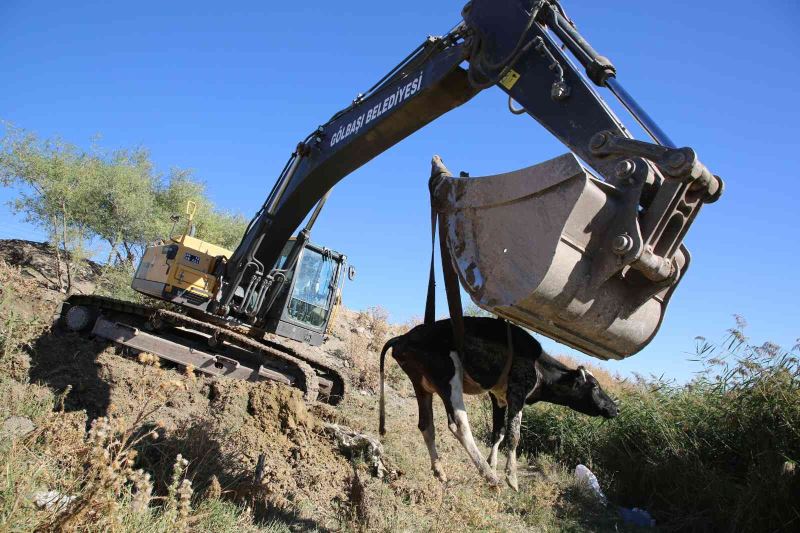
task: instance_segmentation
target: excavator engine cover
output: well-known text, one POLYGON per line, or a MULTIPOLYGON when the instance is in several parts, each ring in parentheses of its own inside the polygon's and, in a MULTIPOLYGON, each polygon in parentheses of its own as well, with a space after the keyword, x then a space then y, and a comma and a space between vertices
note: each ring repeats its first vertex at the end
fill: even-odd
MULTIPOLYGON (((432 200, 450 258, 463 286, 477 306, 600 359, 621 359, 640 351, 656 335, 671 295, 689 264, 689 252, 680 242, 701 201, 686 188, 681 198, 684 213, 662 225, 657 233, 669 241, 668 248, 642 236, 640 198, 647 178, 629 180, 630 187, 609 184, 590 175, 572 153, 511 173, 479 178, 453 178, 436 156, 431 184, 432 200)), ((654 167, 639 159, 639 168, 653 180, 654 167)))

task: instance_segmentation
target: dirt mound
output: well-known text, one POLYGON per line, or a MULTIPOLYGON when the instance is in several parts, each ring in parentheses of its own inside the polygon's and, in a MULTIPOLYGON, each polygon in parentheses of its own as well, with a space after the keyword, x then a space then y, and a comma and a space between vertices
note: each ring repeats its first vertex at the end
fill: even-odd
MULTIPOLYGON (((16 239, 0 240, 0 259, 21 269, 24 276, 38 283, 41 288, 50 290, 53 294, 47 295, 51 299, 56 299, 58 294, 57 290, 57 271, 55 249, 47 243, 16 239)), ((89 294, 94 291, 96 281, 102 271, 102 266, 94 261, 84 259, 75 263, 73 267, 73 292, 84 294, 89 294)))
POLYGON ((249 495, 261 503, 265 512, 294 512, 306 508, 314 512, 300 518, 308 519, 334 516, 339 505, 346 500, 347 483, 352 473, 349 461, 338 452, 329 438, 323 434, 317 420, 308 410, 298 390, 267 382, 255 384, 231 380, 217 380, 205 384, 209 399, 205 406, 186 405, 196 401, 193 391, 175 395, 173 408, 196 412, 167 433, 166 444, 190 460, 190 475, 194 476, 196 486, 202 487, 209 484, 213 475, 219 479, 223 490, 240 496, 249 495))
MULTIPOLYGON (((335 521, 341 507, 346 506, 354 467, 325 432, 317 415, 309 410, 299 390, 269 382, 253 383, 188 374, 181 368, 157 364, 106 342, 48 327, 64 296, 56 290, 52 279, 55 269, 50 246, 24 241, 0 241, 0 295, 5 303, 2 312, 14 315, 20 324, 35 320, 37 327, 30 332, 30 342, 19 348, 24 364, 20 378, 42 384, 61 396, 60 402, 75 427, 86 429, 92 419, 110 414, 143 427, 159 427, 159 440, 140 457, 143 468, 156 473, 155 479, 168 479, 177 454, 189 460, 188 475, 199 493, 218 482, 224 495, 237 500, 245 498, 257 514, 279 517, 286 522, 317 528, 321 522, 335 521)), ((91 289, 101 267, 87 261, 78 268, 83 288, 91 289)), ((341 352, 323 354, 344 366, 341 352)), ((326 409, 314 406, 322 414, 326 409)))
POLYGON ((308 411, 299 391, 280 387, 268 386, 266 387, 262 386, 253 388, 249 394, 249 404, 250 412, 259 424, 262 430, 271 429, 276 419, 280 423, 282 431, 295 431, 301 428, 307 428, 314 429, 315 421, 308 411))
POLYGON ((141 426, 164 428, 154 448, 159 452, 144 454, 143 461, 148 470, 158 472, 157 478, 167 479, 176 456, 180 454, 189 461, 188 476, 198 491, 204 491, 217 478, 225 495, 237 499, 245 498, 265 516, 289 516, 289 521, 333 519, 342 503, 348 501, 347 490, 353 467, 323 431, 317 417, 309 411, 299 390, 270 382, 255 383, 182 374, 179 369, 146 365, 116 352, 114 348, 70 334, 60 337, 45 335, 35 347, 31 360, 31 378, 58 392, 67 392, 63 402, 65 410, 78 413, 86 426, 91 419, 110 413, 130 421, 138 417, 141 426), (308 514, 297 511, 307 508, 308 514))

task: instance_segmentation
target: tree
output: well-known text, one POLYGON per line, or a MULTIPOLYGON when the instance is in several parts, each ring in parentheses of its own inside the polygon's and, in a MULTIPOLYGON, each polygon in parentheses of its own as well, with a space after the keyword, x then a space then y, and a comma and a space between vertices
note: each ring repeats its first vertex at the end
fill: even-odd
POLYGON ((470 301, 466 307, 465 307, 463 312, 464 316, 477 317, 497 317, 494 314, 479 307, 470 301))
POLYGON ((158 185, 158 178, 155 174, 148 152, 141 148, 133 150, 121 150, 106 154, 95 152, 89 159, 86 170, 82 178, 86 184, 87 196, 84 201, 93 208, 87 213, 85 222, 93 234, 109 244, 109 249, 107 262, 117 264, 126 263, 131 266, 137 257, 137 247, 141 249, 151 236, 151 227, 154 216, 154 192, 158 185), (118 250, 121 246, 125 256, 118 250))
POLYGON ((204 184, 195 178, 191 170, 172 169, 166 177, 158 174, 146 149, 141 148, 107 151, 94 147, 88 152, 58 139, 41 140, 35 135, 5 123, 6 134, 0 141, 0 184, 19 188, 19 195, 11 204, 15 212, 24 214, 26 220, 44 228, 56 250, 57 285, 64 291, 71 290, 71 259, 92 239, 99 239, 108 245, 107 264, 117 269, 116 279, 124 279, 120 272, 129 274, 149 243, 183 230, 183 226, 173 229, 172 214, 183 214, 188 200, 197 202, 196 237, 232 250, 239 243, 247 223, 243 216, 216 209, 207 197, 204 184))
POLYGON ((89 206, 85 203, 87 192, 86 182, 82 179, 87 163, 86 157, 77 148, 58 139, 42 142, 34 135, 6 124, 7 134, 0 145, 0 183, 6 186, 16 185, 21 186, 19 197, 11 203, 13 211, 24 214, 26 220, 45 230, 56 249, 56 276, 59 289, 69 292, 72 283, 71 254, 78 251, 87 231, 84 218, 89 206), (63 278, 64 270, 66 275, 66 285, 63 278))
MULTIPOLYGON (((196 229, 196 237, 232 250, 238 245, 244 232, 247 221, 242 215, 217 210, 207 196, 204 184, 196 180, 190 170, 172 169, 168 178, 156 192, 155 199, 155 208, 156 218, 151 225, 155 232, 151 238, 167 238, 172 228, 171 215, 175 214, 183 216, 188 201, 191 200, 197 203, 197 212, 194 222, 196 229)), ((180 229, 175 231, 183 231, 183 225, 180 229)))

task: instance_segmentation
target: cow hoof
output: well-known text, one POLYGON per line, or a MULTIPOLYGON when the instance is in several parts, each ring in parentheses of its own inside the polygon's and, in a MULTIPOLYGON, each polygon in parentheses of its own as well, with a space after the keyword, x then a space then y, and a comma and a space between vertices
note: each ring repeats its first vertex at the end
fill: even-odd
POLYGON ((499 478, 494 474, 490 472, 486 477, 488 484, 493 488, 498 488, 501 484, 501 482, 499 478))
POLYGON ((433 469, 433 473, 435 478, 439 479, 442 483, 447 483, 448 479, 443 470, 439 467, 433 469))

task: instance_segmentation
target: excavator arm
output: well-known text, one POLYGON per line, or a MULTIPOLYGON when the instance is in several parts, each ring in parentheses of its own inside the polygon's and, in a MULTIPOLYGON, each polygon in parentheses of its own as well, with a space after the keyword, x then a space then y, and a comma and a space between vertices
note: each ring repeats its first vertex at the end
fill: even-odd
MULTIPOLYGON (((221 315, 233 314, 257 322, 265 316, 274 286, 273 267, 289 237, 316 204, 311 220, 295 243, 301 248, 331 188, 348 174, 433 120, 466 102, 482 90, 496 85, 508 94, 510 111, 532 116, 575 154, 518 172, 489 178, 485 181, 452 178, 442 165, 435 165, 432 190, 462 284, 478 305, 599 357, 626 357, 648 343, 660 325, 666 303, 688 264, 688 254, 681 242, 702 204, 718 199, 723 183, 701 164, 692 148, 677 148, 618 82, 613 64, 590 47, 556 0, 473 0, 464 7, 462 22, 444 37, 431 37, 366 92, 299 143, 260 211, 252 220, 239 246, 219 270, 221 285, 211 310, 221 315), (532 227, 529 234, 554 237, 551 251, 496 258, 509 264, 502 268, 481 263, 495 244, 479 245, 487 235, 470 235, 464 228, 476 226, 475 213, 486 213, 492 202, 518 203, 519 198, 538 197, 557 191, 559 197, 575 181, 573 202, 563 205, 560 227, 532 227), (635 140, 594 88, 607 87, 651 136, 653 142, 635 140), (525 183, 528 190, 495 198, 471 194, 489 183, 507 193, 525 183), (563 242, 579 252, 575 258, 561 261, 563 242), (529 263, 530 277, 518 279, 529 263), (466 205, 463 200, 472 195, 476 203, 466 205), (500 289, 488 278, 501 279, 500 289), (593 169, 591 174, 574 156, 593 169), (572 62, 580 62, 585 75, 572 62)), ((490 239, 503 242, 506 219, 490 239)), ((547 205, 528 206, 545 214, 547 205)), ((520 205, 520 217, 531 212, 520 205)))
MULTIPOLYGON (((263 206, 251 222, 242 240, 225 267, 222 294, 219 308, 223 313, 240 311, 260 291, 270 289, 269 272, 287 240, 310 211, 336 183, 350 173, 436 118, 467 101, 479 91, 470 86, 466 72, 459 65, 467 57, 461 33, 456 31, 442 38, 430 38, 365 94, 356 98, 350 106, 339 112, 298 144, 263 206), (241 287, 240 294, 234 301, 235 290, 241 287)), ((257 316, 266 310, 248 309, 257 316)))

